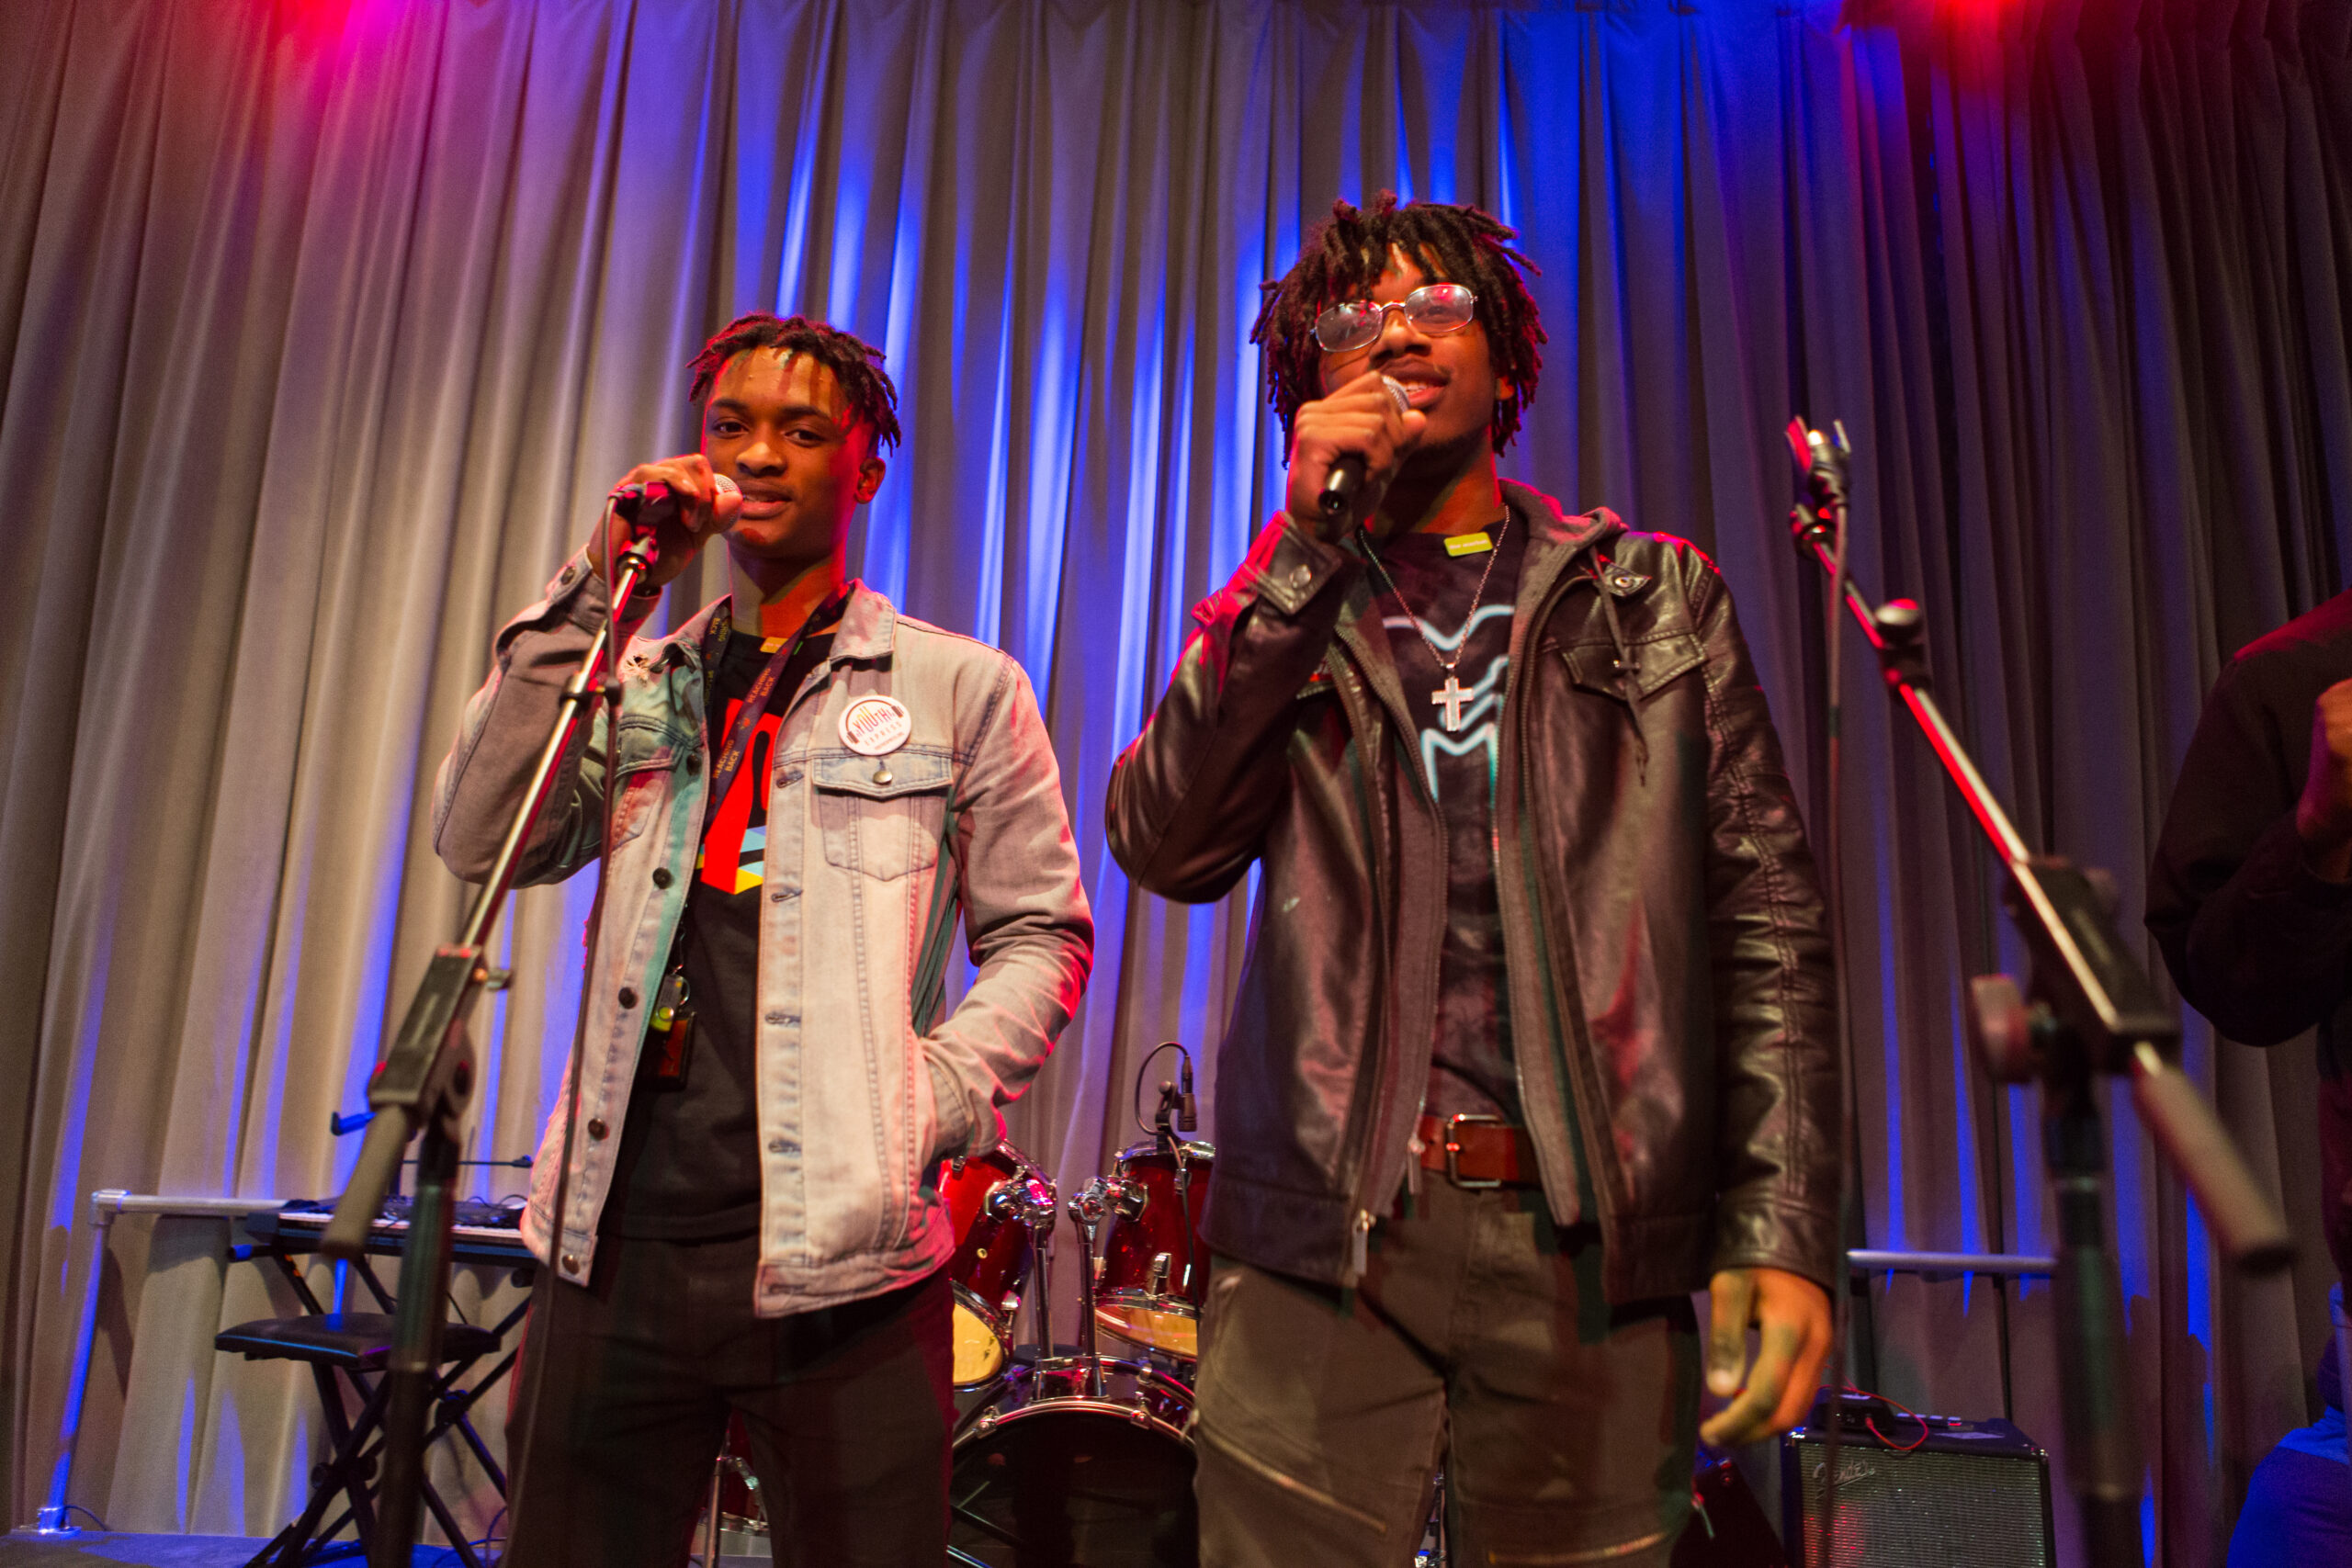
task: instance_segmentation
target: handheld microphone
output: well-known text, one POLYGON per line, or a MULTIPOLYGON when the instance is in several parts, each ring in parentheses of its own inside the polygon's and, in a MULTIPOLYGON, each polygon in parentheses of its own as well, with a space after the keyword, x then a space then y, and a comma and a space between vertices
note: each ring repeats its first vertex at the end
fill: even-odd
MULTIPOLYGON (((677 521, 683 509, 669 485, 659 480, 619 486, 611 492, 610 502, 616 513, 630 525, 633 533, 643 536, 661 525, 677 521)), ((740 485, 726 474, 713 475, 716 487, 720 493, 740 493, 740 485)))
MULTIPOLYGON (((1348 511, 1363 479, 1366 461, 1361 454, 1351 453, 1340 456, 1329 468, 1319 500, 1320 510, 1325 519, 1337 519, 1348 511)), ((1398 380, 1384 374, 1380 379, 1400 414, 1410 411, 1409 394, 1398 380)))

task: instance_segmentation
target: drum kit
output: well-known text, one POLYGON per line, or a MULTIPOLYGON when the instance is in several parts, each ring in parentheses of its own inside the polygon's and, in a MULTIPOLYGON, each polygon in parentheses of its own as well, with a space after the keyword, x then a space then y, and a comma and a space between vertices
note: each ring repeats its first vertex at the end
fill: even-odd
POLYGON ((1058 1215, 1055 1185, 1008 1144, 988 1156, 949 1165, 942 1185, 952 1212, 978 1213, 949 1267, 956 1300, 956 1374, 963 1414, 955 1433, 950 1485, 950 1561, 976 1568, 1184 1568, 1196 1562, 1190 1421, 1200 1312, 1207 1288, 1208 1253, 1201 1235, 1215 1149, 1172 1133, 1164 1108, 1154 1140, 1122 1151, 1110 1176, 1091 1179, 1066 1204, 1080 1240, 1076 1344, 1059 1345, 1053 1333, 1051 1266, 1044 1240, 1058 1215), (1037 1343, 1014 1349, 1011 1325, 1026 1283, 1037 1343), (1099 1334, 1124 1340, 1130 1355, 1103 1355, 1099 1334))

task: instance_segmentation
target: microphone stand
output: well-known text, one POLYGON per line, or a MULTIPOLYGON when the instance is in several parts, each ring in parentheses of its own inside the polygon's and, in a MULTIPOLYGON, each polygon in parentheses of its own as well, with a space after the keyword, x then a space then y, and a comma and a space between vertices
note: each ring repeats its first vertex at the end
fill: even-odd
MULTIPOLYGON (((436 949, 390 1048, 370 1080, 368 1137, 319 1246, 325 1255, 346 1261, 358 1259, 410 1140, 422 1133, 411 1222, 401 1253, 394 1339, 389 1358, 383 1428, 384 1461, 377 1521, 368 1553, 369 1568, 408 1568, 418 1532, 425 1425, 438 1368, 448 1281, 459 1126, 472 1093, 478 1066, 466 1022, 481 993, 503 983, 504 974, 490 966, 488 940, 513 885, 523 850, 553 791, 562 760, 591 718, 598 701, 617 702, 617 680, 602 671, 609 654, 614 616, 606 616, 560 698, 559 716, 495 859, 455 942, 436 949)), ((613 561, 612 604, 627 606, 658 554, 650 536, 632 541, 613 561)))
POLYGON ((1874 609, 1831 552, 1845 507, 1845 446, 1807 432, 1809 496, 1791 513, 1796 545, 1821 564, 1877 657, 1890 694, 1912 716, 2008 873, 2002 902, 2032 955, 2028 987, 1997 974, 1971 981, 1968 1032, 1996 1081, 2041 1082, 2045 1168, 2057 1201, 2060 1237, 2056 1275, 2062 1406, 2069 1485, 2077 1497, 2092 1568, 2142 1568, 2141 1463, 2124 1384, 2120 1275, 2104 1230, 2108 1155, 2094 1084, 2100 1073, 2128 1077, 2141 1121, 2167 1164, 2190 1189, 2223 1256, 2248 1275, 2283 1269, 2293 1254, 2284 1220, 2245 1166, 2215 1116, 2177 1064, 2178 1020, 2115 929, 2116 894, 2104 874, 2030 851, 1929 694, 1921 607, 1900 598, 1874 609))

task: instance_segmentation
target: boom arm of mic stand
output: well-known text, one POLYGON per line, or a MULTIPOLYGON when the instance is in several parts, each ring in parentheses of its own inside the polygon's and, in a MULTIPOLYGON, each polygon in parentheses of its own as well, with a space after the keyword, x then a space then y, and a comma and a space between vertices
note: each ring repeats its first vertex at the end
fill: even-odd
MULTIPOLYGON (((578 671, 562 693, 559 717, 537 760, 531 780, 456 942, 438 948, 413 997, 396 1038, 370 1082, 368 1102, 375 1111, 360 1156, 320 1243, 322 1252, 345 1260, 358 1258, 411 1138, 433 1125, 454 1138, 458 1121, 470 1099, 475 1066, 464 1027, 475 1000, 493 977, 487 961, 488 940, 516 874, 522 852, 552 792, 564 756, 582 731, 602 693, 596 682, 609 639, 609 626, 599 626, 578 671)), ((627 604, 654 561, 650 543, 640 542, 621 552, 614 564, 614 604, 627 604)))
POLYGON ((1902 599, 1874 609, 1849 577, 1837 582, 1824 519, 1802 504, 1792 520, 1796 540, 1827 572, 1875 652, 1891 692, 1908 710, 2010 874, 2004 902, 2034 953, 2034 987, 2059 1022, 2075 1031, 2098 1070, 2130 1077, 2139 1113, 2161 1150, 2195 1195, 2223 1255, 2249 1273, 2283 1268, 2292 1256, 2285 1220, 2256 1184, 2209 1107, 2170 1059, 2179 1039, 2178 1021, 2117 933, 2113 909, 2097 882, 2066 860, 2033 855, 1928 693, 1918 606, 1902 599))

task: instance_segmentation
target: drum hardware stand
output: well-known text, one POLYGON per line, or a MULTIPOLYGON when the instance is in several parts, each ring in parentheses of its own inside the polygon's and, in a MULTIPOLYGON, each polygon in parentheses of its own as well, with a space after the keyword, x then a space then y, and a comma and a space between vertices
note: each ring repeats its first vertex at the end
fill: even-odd
POLYGON ((1104 1393, 1095 1312, 1096 1277, 1102 1262, 1096 1252, 1097 1232, 1110 1208, 1109 1183, 1096 1176, 1070 1199, 1068 1211, 1080 1238, 1080 1250, 1079 1278, 1079 1324, 1076 1341, 1077 1357, 1085 1375, 1087 1396, 1100 1399, 1104 1393))
MULTIPOLYGON (((321 1251, 338 1261, 356 1261, 411 1139, 422 1133, 411 1225, 402 1248, 394 1341, 385 1373, 388 1388, 383 1425, 384 1462, 369 1560, 372 1568, 408 1568, 418 1530, 425 1422, 439 1359, 448 1280, 459 1127, 475 1086, 476 1062, 466 1022, 481 992, 503 982, 505 973, 490 965, 489 938, 514 883, 521 855, 556 784, 563 758, 600 702, 618 703, 618 681, 598 675, 611 650, 612 617, 605 618, 560 697, 558 716, 511 824, 455 942, 436 949, 390 1048, 374 1072, 368 1095, 373 1115, 354 1169, 320 1242, 321 1251)), ((619 552, 613 563, 613 605, 626 605, 657 558, 650 534, 619 552)))
POLYGON ((1428 1550, 1417 1550, 1414 1561, 1415 1568, 1449 1568, 1449 1555, 1446 1516, 1447 1506, 1446 1482, 1443 1469, 1440 1468, 1432 1473, 1432 1507, 1425 1528, 1425 1538, 1433 1542, 1428 1550))
POLYGON ((1831 549, 1846 507, 1843 432, 1836 446, 1800 422, 1790 430, 1810 491, 1791 514, 1797 547, 1818 560, 1874 651, 1891 694, 1909 711, 2009 874, 2002 902, 2028 944, 2034 964, 2025 990, 2006 976, 1978 977, 1969 990, 1968 1032, 1996 1081, 2041 1081, 2045 1165, 2058 1204, 2061 1234, 2056 1284, 2061 1338, 2060 1374, 2069 1483, 2077 1495, 2092 1568, 2141 1568, 2141 1471, 2120 1356, 2124 1341, 2117 1261, 2104 1234, 2108 1156, 2095 1086, 2098 1075, 2128 1076, 2139 1116, 2164 1159, 2190 1189, 2222 1254, 2248 1275, 2275 1271, 2292 1258, 2285 1224, 2242 1162, 2221 1124, 2176 1063, 2179 1022, 2117 932, 2112 883, 2060 857, 2032 854, 1928 694, 1921 609, 1907 599, 1872 607, 1831 549))
POLYGON ((722 1438, 721 1450, 714 1463, 707 1495, 707 1511, 703 1540, 702 1568, 718 1568, 721 1537, 721 1485, 728 1457, 722 1438))
POLYGON ((1052 1331, 1050 1246, 1057 1218, 1057 1196, 1054 1184, 1043 1176, 1032 1175, 1024 1180, 1002 1183, 989 1193, 985 1205, 991 1217, 1021 1223, 1030 1231, 1035 1269, 1034 1321, 1039 1338, 1039 1367, 1055 1359, 1055 1343, 1052 1331))

